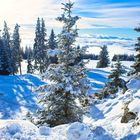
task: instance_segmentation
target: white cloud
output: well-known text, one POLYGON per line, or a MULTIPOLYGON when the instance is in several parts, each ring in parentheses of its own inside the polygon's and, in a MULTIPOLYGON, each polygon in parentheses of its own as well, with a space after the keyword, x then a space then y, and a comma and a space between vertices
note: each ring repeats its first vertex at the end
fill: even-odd
MULTIPOLYGON (((4 19, 5 20, 6 20, 12 31, 13 29, 13 24, 18 23, 21 25, 21 36, 23 41, 28 40, 28 41, 30 45, 33 40, 34 36, 34 26, 36 22, 37 17, 43 17, 45 20, 47 29, 50 28, 59 28, 63 26, 58 22, 54 19, 62 13, 61 7, 62 7, 61 3, 66 2, 66 0, 0 0, 0 29, 2 29, 4 19)), ((75 13, 79 13, 79 15, 81 18, 78 22, 78 28, 80 29, 101 28, 105 28, 109 26, 114 27, 133 27, 137 26, 140 21, 138 13, 140 13, 140 8, 136 6, 136 4, 131 5, 127 4, 112 4, 104 5, 101 3, 85 4, 83 5, 80 0, 73 0, 71 1, 75 2, 74 9, 75 13), (82 15, 81 16, 80 12, 89 12, 92 16, 92 14, 97 13, 100 15, 96 16, 94 18, 90 17, 87 17, 86 14, 82 15)))

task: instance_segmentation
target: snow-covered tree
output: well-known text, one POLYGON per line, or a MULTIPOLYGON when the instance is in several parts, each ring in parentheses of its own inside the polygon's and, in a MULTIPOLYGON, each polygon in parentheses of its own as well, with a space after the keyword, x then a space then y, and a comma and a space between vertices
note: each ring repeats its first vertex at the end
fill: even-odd
POLYGON ((32 64, 33 60, 33 58, 31 57, 33 57, 31 53, 29 55, 28 53, 27 64, 28 62, 27 69, 27 73, 33 73, 34 72, 34 68, 32 64))
POLYGON ((57 48, 57 43, 55 34, 53 29, 52 28, 51 32, 48 42, 48 44, 49 48, 53 50, 57 48))
MULTIPOLYGON (((118 59, 114 66, 115 68, 111 70, 113 72, 109 75, 109 79, 110 78, 114 81, 117 81, 122 74, 123 74, 124 70, 124 69, 119 59, 118 59)), ((115 83, 116 82, 114 82, 114 83, 115 83)))
POLYGON ((51 126, 55 126, 60 124, 69 123, 82 120, 82 106, 78 105, 78 102, 80 105, 80 101, 84 98, 86 93, 88 89, 87 80, 85 73, 87 72, 87 69, 85 68, 85 64, 82 60, 77 63, 75 63, 76 58, 81 54, 85 53, 85 49, 77 49, 74 44, 75 40, 78 35, 76 26, 74 29, 74 26, 79 18, 78 16, 72 16, 72 12, 73 4, 72 2, 67 2, 69 3, 63 4, 63 8, 64 12, 61 16, 56 19, 64 24, 62 32, 58 35, 58 47, 59 51, 57 51, 58 63, 56 64, 50 64, 47 71, 46 75, 46 79, 50 80, 49 84, 40 88, 39 91, 42 91, 42 94, 40 94, 40 101, 41 109, 39 110, 38 121, 39 119, 38 124, 43 124, 47 123, 51 126))
POLYGON ((46 50, 46 41, 45 36, 46 38, 46 32, 45 23, 43 19, 42 18, 40 22, 40 20, 38 17, 36 28, 35 34, 36 34, 34 46, 34 53, 35 67, 34 65, 35 69, 39 70, 40 73, 42 73, 46 71, 46 63, 47 59, 46 50))
POLYGON ((7 55, 7 53, 3 43, 3 41, 4 40, 0 39, 0 75, 9 75, 10 73, 8 69, 9 69, 7 55))
POLYGON ((40 46, 40 37, 41 39, 40 35, 40 31, 41 33, 40 28, 40 18, 38 18, 37 21, 35 34, 34 45, 34 50, 33 48, 34 54, 34 56, 35 66, 34 66, 36 69, 39 62, 38 61, 38 57, 41 57, 39 56, 40 46))
POLYGON ((107 47, 105 44, 102 48, 101 46, 100 56, 99 54, 99 62, 97 64, 97 68, 103 68, 108 67, 109 62, 109 58, 108 54, 107 47))
POLYGON ((127 90, 126 83, 121 77, 124 72, 124 68, 119 59, 118 59, 114 66, 114 68, 110 71, 112 71, 110 75, 108 76, 109 80, 109 81, 106 85, 101 92, 103 92, 101 93, 105 95, 103 96, 108 96, 109 94, 113 94, 117 92, 118 92, 119 88, 122 89, 123 89, 123 93, 127 90))
POLYGON ((5 74, 13 74, 13 69, 14 71, 13 64, 13 59, 12 58, 10 44, 11 44, 10 41, 11 43, 10 38, 9 29, 6 22, 4 20, 4 27, 2 35, 2 38, 4 49, 5 58, 4 56, 5 61, 4 64, 5 62, 5 67, 3 68, 5 72, 5 74))
POLYGON ((47 51, 47 47, 46 43, 47 39, 46 41, 46 34, 47 36, 46 31, 45 22, 43 18, 41 20, 41 46, 39 54, 40 54, 40 58, 39 59, 40 63, 40 67, 39 70, 40 68, 40 73, 44 73, 46 71, 47 67, 48 59, 46 51, 47 51))
MULTIPOLYGON (((134 65, 132 66, 134 69, 135 70, 131 73, 136 74, 140 74, 140 37, 137 38, 137 43, 135 44, 136 48, 135 48, 137 55, 136 53, 135 59, 136 57, 134 65)), ((140 27, 139 27, 135 29, 135 31, 140 32, 140 27)))
POLYGON ((17 73, 18 71, 18 67, 20 70, 20 74, 22 74, 21 67, 22 56, 21 47, 20 45, 21 41, 19 31, 19 26, 20 25, 16 24, 14 30, 12 41, 12 54, 14 69, 14 73, 17 73))
POLYGON ((34 58, 33 53, 34 55, 33 50, 30 46, 26 46, 24 51, 23 49, 22 51, 22 55, 23 59, 26 59, 27 60, 30 53, 31 53, 32 57, 33 58, 34 58))
MULTIPOLYGON (((57 44, 56 37, 54 33, 54 31, 52 28, 51 32, 48 42, 48 51, 52 53, 56 51, 57 47, 58 49, 57 44)), ((48 54, 49 64, 53 63, 57 63, 57 55, 56 57, 55 53, 54 53, 53 57, 51 54, 50 56, 48 52, 48 54)))

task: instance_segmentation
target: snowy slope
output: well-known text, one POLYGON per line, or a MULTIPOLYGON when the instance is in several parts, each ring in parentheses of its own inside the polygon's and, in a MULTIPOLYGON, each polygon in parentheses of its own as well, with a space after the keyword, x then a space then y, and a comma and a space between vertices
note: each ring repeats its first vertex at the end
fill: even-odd
POLYGON ((39 86, 43 84, 45 84, 36 76, 35 76, 27 74, 28 75, 18 76, 19 75, 13 76, 0 76, 0 117, 1 119, 16 118, 22 117, 26 114, 28 110, 33 111, 37 106, 36 98, 36 94, 33 93, 33 90, 37 88, 39 86))
MULTIPOLYGON (((124 102, 131 101, 128 107, 133 112, 138 114, 138 117, 140 117, 140 79, 132 79, 127 85, 129 89, 125 94, 117 93, 116 98, 111 98, 100 100, 95 99, 89 108, 90 113, 84 116, 84 124, 79 124, 77 123, 61 125, 53 128, 45 127, 38 128, 28 121, 23 120, 21 119, 25 119, 25 115, 29 109, 29 111, 34 111, 37 106, 37 95, 33 92, 35 88, 43 84, 45 84, 36 75, 32 75, 26 74, 28 75, 17 76, 19 75, 13 76, 0 76, 0 119, 1 117, 0 124, 0 139, 5 140, 16 140, 20 139, 29 140, 140 140, 140 126, 132 127, 135 122, 134 120, 130 121, 131 122, 125 124, 120 122, 123 112, 124 102)), ((91 62, 86 66, 92 70, 87 74, 93 88, 91 93, 98 92, 104 85, 107 80, 107 77, 110 72, 111 68, 95 69, 97 61, 89 61, 91 62)), ((128 62, 122 62, 129 70, 131 64, 128 62)))

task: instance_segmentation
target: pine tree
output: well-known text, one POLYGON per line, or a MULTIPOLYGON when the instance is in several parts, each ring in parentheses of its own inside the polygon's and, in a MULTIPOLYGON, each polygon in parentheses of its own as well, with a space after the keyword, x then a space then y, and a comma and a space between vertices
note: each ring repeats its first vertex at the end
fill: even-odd
POLYGON ((43 92, 40 96, 40 103, 42 106, 38 116, 39 121, 37 122, 40 124, 44 124, 46 123, 50 125, 50 126, 54 126, 66 123, 69 123, 82 120, 82 112, 83 114, 82 107, 77 106, 76 100, 81 100, 85 95, 88 89, 87 82, 87 80, 85 74, 88 71, 85 67, 85 63, 81 60, 80 62, 76 64, 74 63, 77 57, 81 54, 85 53, 85 50, 79 49, 78 49, 74 45, 75 39, 78 35, 77 30, 74 26, 79 17, 75 16, 76 17, 72 17, 71 13, 72 13, 71 9, 73 8, 73 3, 70 2, 62 5, 65 7, 63 8, 64 12, 61 17, 58 17, 57 20, 63 23, 64 23, 63 29, 61 33, 58 37, 58 45, 59 53, 57 54, 58 58, 58 63, 56 64, 50 64, 48 70, 46 74, 46 79, 50 79, 51 83, 39 89, 43 92))
POLYGON ((13 62, 11 53, 10 42, 11 42, 10 39, 10 35, 8 29, 9 31, 9 29, 6 22, 4 20, 4 27, 2 35, 2 39, 4 48, 5 59, 4 57, 5 61, 5 67, 4 68, 5 74, 10 75, 8 74, 13 74, 14 69, 13 66, 13 62))
POLYGON ((99 62, 97 64, 97 68, 103 68, 108 67, 109 62, 109 58, 107 48, 107 46, 103 45, 105 46, 101 47, 101 51, 99 57, 99 62))
MULTIPOLYGON (((136 57, 134 65, 132 67, 134 68, 134 72, 133 70, 132 74, 138 74, 136 75, 140 74, 140 37, 137 38, 137 43, 135 44, 136 48, 135 48, 137 55, 136 53, 135 59, 136 57)), ((135 31, 140 32, 140 27, 139 27, 135 29, 135 31)))
POLYGON ((33 59, 34 57, 33 53, 34 55, 33 49, 29 46, 30 47, 26 46, 24 51, 23 52, 23 59, 26 59, 27 60, 30 53, 33 59))
POLYGON ((9 75, 10 74, 9 69, 8 62, 7 53, 2 39, 0 39, 0 75, 9 75))
POLYGON ((35 34, 36 35, 34 41, 35 41, 34 46, 34 51, 33 49, 34 53, 35 66, 34 64, 35 69, 38 69, 38 62, 39 64, 38 60, 40 56, 39 55, 41 43, 40 45, 40 37, 41 39, 40 34, 41 34, 40 31, 41 33, 40 28, 40 18, 38 18, 37 21, 36 29, 35 34))
POLYGON ((101 92, 103 94, 104 94, 105 97, 109 95, 109 94, 113 94, 118 92, 119 88, 123 89, 123 93, 127 90, 126 83, 122 78, 121 80, 121 77, 124 72, 124 68, 121 63, 119 59, 118 59, 114 66, 114 68, 110 71, 112 71, 110 75, 108 76, 109 80, 109 81, 105 86, 101 92))
MULTIPOLYGON (((57 45, 56 37, 52 28, 51 32, 48 42, 48 50, 49 52, 55 52, 58 46, 57 45)), ((54 56, 50 56, 48 53, 49 64, 53 63, 57 63, 57 55, 56 57, 55 53, 52 55, 54 56)))
POLYGON ((20 70, 20 74, 22 74, 21 65, 22 57, 20 43, 21 41, 19 31, 19 27, 21 27, 17 24, 16 23, 14 30, 12 44, 12 54, 14 69, 14 73, 17 73, 18 71, 18 67, 20 70))
POLYGON ((117 62, 114 67, 116 68, 112 69, 112 72, 109 76, 110 79, 113 79, 111 81, 115 84, 117 84, 117 82, 122 74, 123 74, 124 70, 124 69, 119 59, 118 58, 117 62))
POLYGON ((42 18, 40 22, 40 20, 38 17, 36 28, 35 34, 36 34, 34 46, 34 53, 35 67, 34 65, 35 69, 39 70, 40 73, 42 73, 46 71, 46 62, 47 64, 46 60, 47 62, 46 48, 47 50, 45 42, 46 42, 45 36, 46 38, 46 32, 45 23, 43 19, 42 18))
POLYGON ((40 73, 44 73, 46 71, 47 67, 46 67, 48 59, 47 61, 47 52, 46 54, 47 49, 46 40, 47 42, 46 37, 46 33, 45 22, 43 18, 41 20, 41 44, 40 48, 41 46, 40 50, 39 55, 40 53, 40 60, 39 58, 40 63, 40 67, 39 70, 40 68, 40 73))
POLYGON ((55 34, 53 29, 52 28, 51 32, 48 42, 48 44, 49 48, 53 50, 57 48, 57 43, 55 34))
POLYGON ((28 63, 27 68, 27 73, 31 73, 31 75, 34 71, 33 64, 32 66, 33 59, 32 58, 32 54, 30 54, 32 53, 28 54, 27 63, 28 63))

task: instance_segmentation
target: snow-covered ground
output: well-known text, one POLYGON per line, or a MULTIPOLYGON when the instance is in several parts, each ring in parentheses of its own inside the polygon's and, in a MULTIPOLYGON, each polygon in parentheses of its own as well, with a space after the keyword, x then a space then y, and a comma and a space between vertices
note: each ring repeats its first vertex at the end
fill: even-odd
MULTIPOLYGON (((136 113, 140 119, 140 79, 131 80, 127 85, 129 89, 125 94, 117 93, 115 98, 110 98, 102 100, 97 100, 89 107, 90 113, 84 116, 84 123, 79 123, 77 122, 72 124, 68 124, 62 125, 52 128, 47 127, 43 126, 38 128, 33 124, 27 120, 24 120, 27 112, 29 111, 34 112, 38 106, 37 105, 37 94, 34 93, 34 89, 35 89, 39 86, 45 84, 40 80, 39 76, 35 75, 26 74, 21 76, 15 75, 17 76, 0 76, 0 140, 140 140, 140 125, 133 127, 136 122, 137 121, 133 120, 128 123, 121 123, 121 119, 123 112, 124 103, 130 101, 129 108, 132 112, 136 113)), ((87 74, 93 88, 91 93, 98 92, 104 85, 107 80, 107 77, 110 72, 111 68, 97 69, 96 66, 97 61, 90 61, 86 66, 92 70, 87 74)), ((132 62, 122 62, 129 71, 132 62)), ((24 67, 26 64, 24 61, 23 67, 23 73, 27 72, 26 71, 26 67, 24 67)), ((125 80, 127 78, 124 76, 125 80)))

